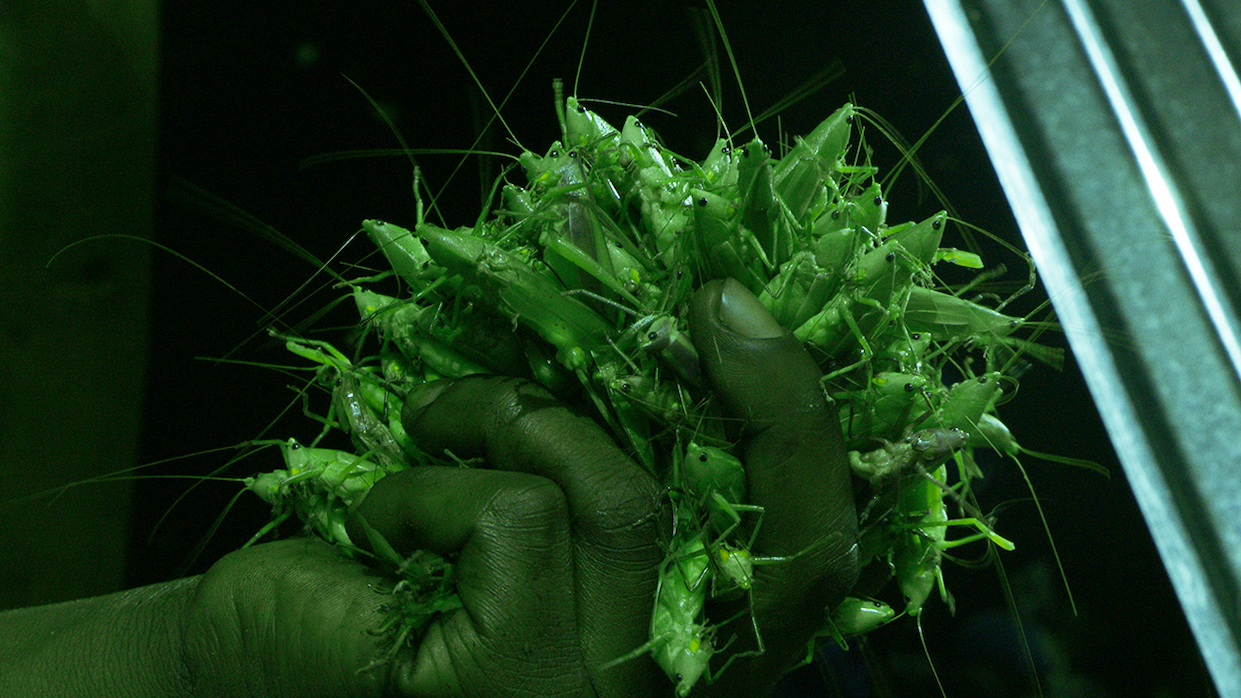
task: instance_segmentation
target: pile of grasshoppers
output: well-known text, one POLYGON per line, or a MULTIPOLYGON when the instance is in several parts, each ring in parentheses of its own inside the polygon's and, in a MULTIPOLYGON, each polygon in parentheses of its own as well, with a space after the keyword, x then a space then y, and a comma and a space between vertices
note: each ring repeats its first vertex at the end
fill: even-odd
MULTIPOLYGON (((860 132, 866 111, 847 104, 778 156, 757 138, 741 144, 722 137, 701 163, 673 153, 633 115, 618 130, 577 101, 557 96, 562 136, 543 156, 527 151, 518 158, 527 182, 520 186, 503 179, 500 210, 470 227, 449 230, 418 220, 412 231, 381 220, 366 220, 362 227, 391 264, 398 295, 379 294, 375 278, 355 282, 351 291, 369 340, 350 358, 326 343, 286 337, 289 350, 317 364, 333 395, 334 423, 352 435, 355 453, 287 443, 284 469, 246 481, 249 487, 275 507, 278 520, 296 515, 326 540, 352 547, 342 523, 349 505, 381 477, 414 464, 444 463, 447 455, 423 453, 405 434, 400 418, 406 391, 427 381, 478 374, 524 376, 592 412, 634 459, 666 484, 676 520, 653 605, 649 642, 618 662, 649 651, 686 696, 699 677, 717 675, 731 659, 703 606, 712 595, 747 596, 755 564, 781 564, 750 555, 749 547, 764 512, 746 502, 744 471, 703 382, 683 318, 688 297, 704 281, 731 276, 752 291, 824 368, 823 389, 838 408, 857 482, 861 561, 881 582, 824 612, 823 633, 837 638, 867 632, 901 614, 916 615, 935 588, 947 599, 941 568, 944 550, 979 539, 1012 550, 972 502, 969 482, 982 474, 972 456, 977 447, 1012 455, 1021 450, 994 410, 1011 382, 1005 363, 1031 346, 1017 335, 1023 323, 936 281, 936 263, 980 269, 978 256, 940 245, 949 218, 943 211, 919 222, 888 224, 888 206, 860 132)), ((376 539, 371 544, 402 577, 403 602, 394 605, 393 652, 437 612, 456 607, 451 564, 427 554, 404 560, 376 539)))

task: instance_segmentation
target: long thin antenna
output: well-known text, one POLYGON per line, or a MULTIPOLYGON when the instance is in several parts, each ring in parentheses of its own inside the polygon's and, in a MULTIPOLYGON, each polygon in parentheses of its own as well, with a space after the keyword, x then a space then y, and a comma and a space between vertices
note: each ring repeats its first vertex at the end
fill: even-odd
MULTIPOLYGON (((754 120, 735 57, 714 0, 708 0, 708 6, 718 31, 738 83, 739 88, 750 126, 754 129, 754 120)), ((755 128, 756 137, 757 132, 755 128)))

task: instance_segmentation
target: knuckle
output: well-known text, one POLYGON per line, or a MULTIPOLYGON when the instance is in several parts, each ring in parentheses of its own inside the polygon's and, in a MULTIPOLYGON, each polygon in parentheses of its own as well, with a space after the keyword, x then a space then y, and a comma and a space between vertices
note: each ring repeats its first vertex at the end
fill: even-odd
POLYGON ((595 541, 617 540, 632 537, 639 541, 654 540, 653 534, 661 521, 661 514, 666 513, 665 507, 661 506, 662 489, 645 473, 635 468, 612 474, 605 483, 601 481, 594 507, 588 511, 576 512, 573 523, 580 535, 595 541))
POLYGON ((498 490, 485 507, 485 513, 507 528, 544 528, 564 530, 569 518, 569 507, 562 491, 550 480, 526 477, 520 484, 498 490))

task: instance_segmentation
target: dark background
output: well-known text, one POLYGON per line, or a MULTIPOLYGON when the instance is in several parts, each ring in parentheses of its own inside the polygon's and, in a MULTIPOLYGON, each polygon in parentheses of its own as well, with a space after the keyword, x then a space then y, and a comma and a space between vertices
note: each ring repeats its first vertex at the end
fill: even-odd
MULTIPOLYGON (((413 226, 410 162, 402 157, 361 157, 299 169, 302 159, 335 151, 396 148, 397 139, 348 76, 382 105, 411 148, 467 148, 489 111, 458 59, 416 3, 190 3, 178 0, 164 3, 158 240, 226 279, 232 290, 171 255, 156 256, 153 328, 142 456, 149 463, 251 440, 294 400, 291 377, 265 368, 200 360, 203 356, 288 365, 296 362, 259 332, 267 310, 289 296, 312 299, 283 317, 296 323, 340 293, 299 289, 316 268, 232 219, 264 220, 323 260, 335 253, 368 217, 413 226)), ((1078 609, 1073 617, 1044 531, 1012 462, 994 462, 978 493, 985 506, 1005 503, 997 527, 1019 547, 1002 558, 1048 695, 1117 696, 1210 695, 1209 684, 1175 598, 1072 359, 1061 374, 1036 366, 1001 414, 1025 447, 1099 461, 1111 470, 1112 479, 1028 457, 1023 460, 1045 509, 1078 609)), ((960 93, 919 2, 879 3, 721 2, 720 9, 755 114, 833 61, 843 63, 845 76, 758 129, 767 143, 776 143, 779 129, 801 135, 849 99, 877 111, 912 141, 930 129, 960 93)), ((928 602, 922 629, 948 696, 1032 694, 997 571, 947 565, 947 581, 958 602, 955 619, 935 597, 928 602)), ((578 96, 644 104, 660 96, 703 61, 683 3, 639 2, 599 8, 578 83, 578 96)), ((207 483, 193 491, 156 530, 156 521, 186 489, 185 481, 143 480, 139 485, 128 583, 143 584, 201 571, 260 527, 268 513, 255 497, 243 496, 193 565, 186 560, 237 490, 236 483, 207 483)), ((829 650, 800 676, 805 695, 938 695, 912 619, 901 619, 843 654, 829 650), (826 664, 835 665, 832 682, 818 677, 826 664)), ((517 80, 561 12, 563 4, 534 2, 503 9, 467 3, 435 8, 494 99, 499 100, 517 80)), ((922 161, 962 217, 1017 245, 1021 239, 963 106, 942 121, 921 152, 922 161)), ((590 8, 584 3, 575 8, 520 83, 503 115, 522 145, 541 154, 558 134, 550 80, 562 76, 571 90, 590 8)), ((701 89, 694 88, 664 106, 679 116, 644 116, 673 150, 702 158, 716 135, 713 112, 701 89)), ((478 214, 482 186, 476 159, 462 167, 439 203, 450 226, 469 224, 478 214)), ((889 221, 921 219, 941 206, 919 198, 912 175, 889 194, 889 221)), ((217 452, 154 467, 149 473, 204 474, 222 465, 229 454, 217 452)), ((267 437, 311 439, 318 430, 295 405, 267 437)), ((433 188, 443 185, 460 156, 423 154, 417 158, 433 188)), ((724 119, 735 130, 746 118, 724 55, 724 119)), ((238 477, 280 466, 273 449, 226 472, 238 477)), ((867 134, 881 169, 895 164, 897 155, 873 127, 867 134)), ((1015 283, 1024 279, 1021 258, 987 247, 986 260, 1006 263, 1015 283)), ((344 249, 342 259, 363 260, 371 252, 363 236, 344 249)), ((517 154, 505 131, 495 130, 485 148, 517 154)), ((627 109, 591 105, 619 126, 627 109)), ((1017 312, 1030 312, 1043 298, 1024 297, 1017 312)), ((1064 346, 1063 336, 1053 332, 1045 342, 1064 346)), ((349 323, 347 313, 319 324, 349 323)))

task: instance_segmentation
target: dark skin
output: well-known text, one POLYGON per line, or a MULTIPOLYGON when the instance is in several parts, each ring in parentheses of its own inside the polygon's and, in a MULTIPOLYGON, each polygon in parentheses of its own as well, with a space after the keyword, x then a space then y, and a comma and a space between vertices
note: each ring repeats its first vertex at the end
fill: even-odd
MULTIPOLYGON (((227 555, 202 576, 103 597, 0 614, 0 694, 91 696, 647 696, 671 694, 670 681, 647 656, 602 670, 598 667, 646 642, 668 513, 661 485, 628 458, 592 420, 571 411, 534 383, 503 377, 471 377, 411 394, 402 422, 424 450, 484 459, 486 468, 416 468, 382 479, 355 511, 349 527, 353 540, 364 540, 362 518, 401 552, 425 548, 457 558, 457 589, 464 607, 440 615, 431 623, 419 646, 375 670, 357 672, 374 658, 382 640, 369 631, 380 625, 383 577, 317 541, 303 538, 256 546, 227 555)), ((802 657, 825 612, 851 588, 857 576, 856 519, 844 446, 834 408, 819 389, 819 371, 801 347, 737 283, 714 281, 694 295, 689 326, 711 387, 739 424, 751 502, 766 508, 754 555, 786 558, 785 562, 755 567, 754 612, 767 650, 734 663, 717 683, 698 682, 693 695, 763 695, 802 657)), ((720 637, 737 636, 729 651, 757 646, 748 618, 719 628, 720 637)), ((729 618, 737 608, 709 607, 712 619, 729 618)))

